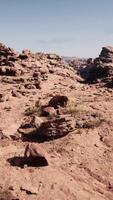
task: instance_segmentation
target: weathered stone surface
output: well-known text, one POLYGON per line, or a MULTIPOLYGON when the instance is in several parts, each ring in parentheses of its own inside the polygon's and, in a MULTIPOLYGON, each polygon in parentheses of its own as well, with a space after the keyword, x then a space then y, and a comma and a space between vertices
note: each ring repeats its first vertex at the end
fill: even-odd
POLYGON ((48 107, 43 106, 41 109, 41 116, 52 116, 50 117, 57 115, 57 114, 56 110, 52 107, 46 106, 48 107))
POLYGON ((35 116, 34 116, 32 120, 32 123, 33 127, 39 128, 42 124, 44 122, 43 119, 39 118, 41 117, 35 116))
POLYGON ((19 198, 14 197, 14 196, 11 192, 7 191, 0 191, 0 200, 19 200, 19 198))
POLYGON ((109 46, 105 47, 103 47, 99 57, 102 62, 108 63, 113 62, 113 47, 109 46))
POLYGON ((48 158, 46 151, 38 144, 28 144, 25 149, 24 156, 24 157, 26 160, 28 165, 33 166, 39 166, 48 165, 48 160, 47 156, 48 158))
POLYGON ((72 119, 74 118, 69 116, 63 115, 65 116, 61 116, 57 118, 56 117, 47 121, 43 122, 40 127, 36 130, 36 137, 40 139, 41 140, 45 140, 54 139, 65 136, 66 135, 70 132, 75 130, 75 126, 76 124, 74 119, 72 119))
POLYGON ((9 94, 1 93, 0 94, 0 102, 4 102, 9 100, 10 96, 9 94))
POLYGON ((26 184, 28 185, 21 186, 20 189, 22 191, 24 191, 28 194, 26 195, 31 195, 31 194, 35 195, 38 194, 38 190, 37 187, 32 186, 31 184, 26 184))
POLYGON ((67 96, 63 96, 57 95, 55 96, 50 100, 48 105, 55 108, 55 109, 59 107, 59 106, 64 107, 65 107, 68 101, 68 97, 67 96))
POLYGON ((8 137, 3 133, 1 129, 0 130, 0 140, 7 139, 8 137))

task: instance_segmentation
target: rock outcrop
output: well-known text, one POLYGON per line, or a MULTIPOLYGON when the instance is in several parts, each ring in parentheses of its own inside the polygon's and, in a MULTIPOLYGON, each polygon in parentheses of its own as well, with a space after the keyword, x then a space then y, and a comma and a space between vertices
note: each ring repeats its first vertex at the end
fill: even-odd
POLYGON ((75 119, 74 121, 73 117, 64 115, 65 116, 61 116, 56 118, 56 117, 42 123, 40 127, 36 130, 35 137, 40 140, 44 141, 45 140, 51 140, 62 137, 75 130, 75 119))
POLYGON ((99 82, 103 83, 108 86, 112 86, 113 84, 113 48, 109 46, 107 47, 103 47, 101 52, 99 56, 99 57, 94 59, 93 62, 87 62, 87 66, 82 70, 81 71, 80 73, 81 75, 84 79, 86 83, 95 83, 99 82))
POLYGON ((105 63, 112 63, 113 61, 113 47, 109 46, 105 47, 103 47, 99 57, 102 62, 105 63))

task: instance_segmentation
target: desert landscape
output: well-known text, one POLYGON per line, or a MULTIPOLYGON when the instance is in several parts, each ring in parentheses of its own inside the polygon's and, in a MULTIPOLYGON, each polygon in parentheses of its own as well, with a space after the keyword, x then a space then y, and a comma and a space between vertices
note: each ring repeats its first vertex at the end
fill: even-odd
POLYGON ((20 53, 0 43, 0 199, 3 200, 91 200, 113 200, 113 167, 112 163, 113 155, 113 80, 113 48, 109 46, 103 47, 98 57, 94 59, 90 58, 86 59, 68 60, 55 54, 39 53, 33 53, 28 50, 24 50, 20 53))

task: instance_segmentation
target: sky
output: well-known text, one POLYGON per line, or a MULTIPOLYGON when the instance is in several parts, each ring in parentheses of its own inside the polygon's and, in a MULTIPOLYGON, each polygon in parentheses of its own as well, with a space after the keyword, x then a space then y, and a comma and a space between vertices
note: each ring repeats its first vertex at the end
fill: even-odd
POLYGON ((113 0, 0 0, 0 41, 8 46, 13 48, 18 51, 28 48, 34 52, 41 52, 56 53, 65 56, 88 57, 94 57, 98 56, 103 46, 113 46, 113 0))

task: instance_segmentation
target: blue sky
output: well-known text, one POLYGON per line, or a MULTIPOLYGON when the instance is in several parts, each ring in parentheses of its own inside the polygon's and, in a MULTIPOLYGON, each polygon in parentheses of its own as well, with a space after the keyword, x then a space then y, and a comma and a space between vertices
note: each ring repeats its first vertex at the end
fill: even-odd
POLYGON ((59 54, 65 56, 92 57, 96 56, 101 52, 101 47, 109 45, 113 46, 113 0, 0 0, 0 41, 13 48, 20 51, 21 50, 27 48, 35 52, 50 52, 59 54))

